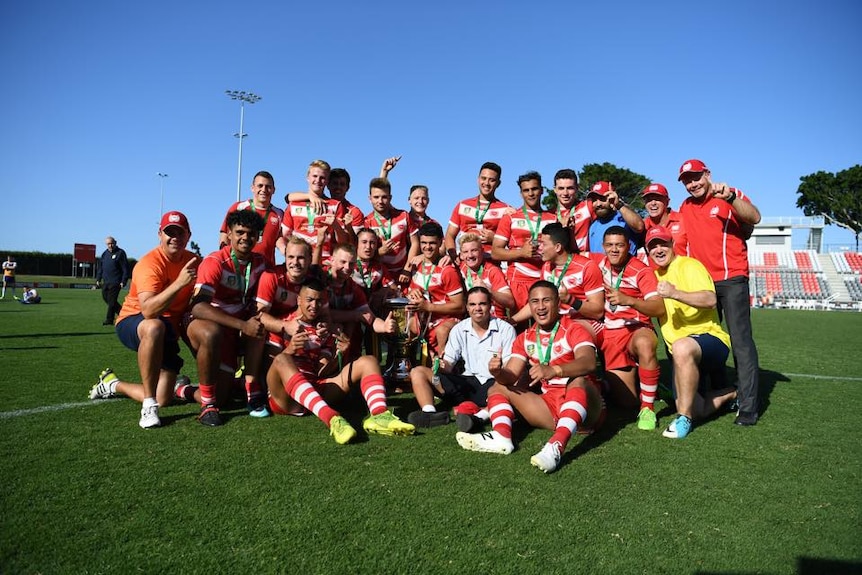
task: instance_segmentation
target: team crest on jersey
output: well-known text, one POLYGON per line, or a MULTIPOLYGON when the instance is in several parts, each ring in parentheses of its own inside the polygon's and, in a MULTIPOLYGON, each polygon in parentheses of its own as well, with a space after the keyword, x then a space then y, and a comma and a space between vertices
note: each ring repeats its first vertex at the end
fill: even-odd
POLYGON ((231 275, 226 278, 226 282, 228 287, 235 288, 237 285, 237 277, 233 275, 231 275))
POLYGON ((710 211, 710 215, 711 217, 715 217, 719 215, 720 210, 719 206, 714 206, 710 211))
POLYGON ((563 351, 562 345, 560 344, 558 344, 554 346, 554 353, 559 354, 561 354, 563 351))
POLYGON ((535 345, 533 344, 528 344, 526 347, 527 354, 531 356, 532 356, 535 350, 535 345))
POLYGON ((280 223, 280 219, 275 215, 271 215, 269 219, 270 224, 276 225, 280 223))

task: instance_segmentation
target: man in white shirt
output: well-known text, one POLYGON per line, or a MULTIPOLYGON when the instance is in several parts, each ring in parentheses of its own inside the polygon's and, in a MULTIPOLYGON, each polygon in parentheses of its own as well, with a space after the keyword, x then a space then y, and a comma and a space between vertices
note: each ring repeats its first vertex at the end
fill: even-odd
POLYGON ((457 423, 460 430, 469 431, 489 418, 486 407, 488 388, 495 382, 487 367, 491 359, 499 356, 504 362, 509 357, 516 334, 514 328, 504 320, 491 317, 492 300, 490 291, 483 286, 476 286, 467 291, 467 309, 469 317, 456 324, 450 332, 442 359, 432 368, 421 366, 415 367, 411 372, 412 387, 420 409, 409 414, 408 421, 417 427, 432 427, 447 424, 449 420, 448 410, 438 411, 434 405, 434 394, 440 396, 446 405, 456 405, 457 423), (463 358, 464 372, 460 374, 453 373, 456 363, 463 358))

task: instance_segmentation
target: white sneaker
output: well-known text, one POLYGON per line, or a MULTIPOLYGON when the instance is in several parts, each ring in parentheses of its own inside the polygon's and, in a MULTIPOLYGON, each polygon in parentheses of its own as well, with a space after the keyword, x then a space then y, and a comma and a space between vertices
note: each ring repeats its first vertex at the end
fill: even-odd
POLYGON ((496 432, 493 431, 489 433, 479 433, 473 434, 462 432, 456 432, 456 440, 461 447, 467 450, 479 452, 496 453, 506 455, 510 454, 514 450, 514 446, 511 440, 502 437, 496 432))
POLYGON ((160 426, 161 422, 158 415, 158 405, 153 405, 149 407, 141 409, 141 417, 139 422, 140 428, 147 429, 160 426))
POLYGON ((90 391, 89 396, 90 400, 114 398, 115 394, 111 392, 111 385, 118 380, 111 368, 107 368, 100 373, 98 383, 93 386, 90 391))
POLYGON ((540 469, 545 473, 550 473, 556 470, 559 464, 561 457, 560 447, 558 443, 546 443, 540 451, 531 457, 530 461, 532 465, 540 469))

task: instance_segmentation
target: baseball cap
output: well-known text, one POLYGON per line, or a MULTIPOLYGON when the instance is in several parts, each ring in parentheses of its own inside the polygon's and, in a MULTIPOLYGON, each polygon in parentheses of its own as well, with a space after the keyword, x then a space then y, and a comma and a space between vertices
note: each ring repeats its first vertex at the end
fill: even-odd
POLYGON ((605 181, 599 181, 594 184, 589 191, 588 195, 594 194, 604 196, 610 191, 611 186, 609 182, 605 181))
POLYGON ((653 241, 659 240, 657 241, 672 242, 672 234, 665 226, 655 226, 646 233, 645 244, 648 248, 653 241))
POLYGON ((679 170, 679 175, 678 180, 681 179, 682 175, 686 173, 695 173, 707 171, 709 170, 703 161, 696 159, 690 159, 682 164, 679 170))
POLYGON ((178 211, 171 211, 164 214, 161 219, 159 231, 164 231, 167 227, 176 226, 182 228, 188 233, 191 233, 188 221, 185 215, 178 211))
POLYGON ((664 185, 660 183, 651 183, 642 190, 641 195, 644 196, 652 194, 661 196, 665 197, 669 197, 668 191, 664 185))

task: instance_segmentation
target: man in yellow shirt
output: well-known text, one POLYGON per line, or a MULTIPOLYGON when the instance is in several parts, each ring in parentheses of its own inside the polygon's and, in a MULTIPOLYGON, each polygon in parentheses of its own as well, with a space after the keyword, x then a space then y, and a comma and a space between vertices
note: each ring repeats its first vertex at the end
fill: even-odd
POLYGON ((673 363, 674 385, 678 415, 663 433, 665 437, 682 439, 690 432, 693 420, 705 418, 736 397, 736 388, 728 387, 700 395, 698 389, 701 376, 712 373, 722 374, 730 351, 730 338, 720 325, 716 308, 717 299, 713 282, 705 267, 697 260, 674 253, 672 233, 662 225, 650 229, 646 237, 646 246, 658 280, 658 294, 664 298, 665 314, 658 318, 663 336, 673 363))

